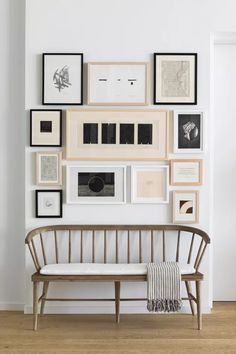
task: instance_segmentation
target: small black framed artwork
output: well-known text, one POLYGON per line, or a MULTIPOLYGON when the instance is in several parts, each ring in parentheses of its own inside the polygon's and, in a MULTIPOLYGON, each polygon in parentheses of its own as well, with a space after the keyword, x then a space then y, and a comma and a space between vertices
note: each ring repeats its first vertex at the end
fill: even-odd
POLYGON ((83 53, 43 53, 43 60, 42 58, 43 66, 42 99, 43 105, 83 105, 83 53))
POLYGON ((36 190, 35 193, 35 214, 36 218, 62 218, 62 190, 36 190))
POLYGON ((154 53, 154 104, 195 105, 197 104, 197 53, 154 53))
POLYGON ((62 110, 30 110, 30 146, 45 147, 58 147, 62 146, 62 110))

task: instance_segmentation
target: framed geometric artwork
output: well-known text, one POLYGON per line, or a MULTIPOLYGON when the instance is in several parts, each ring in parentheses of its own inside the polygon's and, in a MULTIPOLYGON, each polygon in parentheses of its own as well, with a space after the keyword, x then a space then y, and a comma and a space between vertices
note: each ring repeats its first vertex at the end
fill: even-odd
POLYGON ((62 146, 62 110, 43 110, 37 109, 39 110, 30 110, 30 146, 45 147, 57 147, 62 146))
POLYGON ((122 204, 126 202, 126 166, 77 166, 71 166, 67 165, 66 178, 66 199, 68 204, 122 204))
POLYGON ((151 203, 156 204, 169 202, 169 166, 147 166, 135 166, 137 165, 131 167, 131 203, 151 203))
POLYGON ((144 62, 92 62, 88 64, 88 105, 148 105, 148 63, 144 62))
POLYGON ((35 191, 36 203, 36 208, 35 215, 36 213, 36 218, 62 218, 62 190, 37 190, 35 191))
POLYGON ((199 221, 199 193, 198 191, 194 191, 188 190, 190 191, 174 191, 173 194, 173 223, 180 224, 187 224, 198 223, 199 221))
POLYGON ((179 104, 184 105, 197 104, 197 53, 154 53, 154 104, 179 104))
POLYGON ((62 183, 62 168, 61 164, 62 154, 61 152, 37 152, 36 155, 36 184, 39 185, 61 185, 62 183))
POLYGON ((124 110, 68 110, 66 120, 67 127, 66 150, 66 159, 71 160, 164 160, 168 158, 168 132, 169 134, 168 121, 169 114, 168 110, 155 110, 151 109, 147 110, 124 110))
POLYGON ((42 100, 43 105, 83 105, 83 53, 43 53, 43 71, 42 94, 42 100))
POLYGON ((204 127, 203 112, 195 111, 174 111, 174 153, 204 153, 204 127))
POLYGON ((170 161, 171 167, 171 185, 180 186, 187 186, 202 185, 202 160, 192 159, 176 159, 170 161))

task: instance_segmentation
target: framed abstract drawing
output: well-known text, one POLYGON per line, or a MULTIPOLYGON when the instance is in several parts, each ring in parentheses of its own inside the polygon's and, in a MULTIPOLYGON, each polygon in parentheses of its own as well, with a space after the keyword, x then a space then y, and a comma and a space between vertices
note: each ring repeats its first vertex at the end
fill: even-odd
POLYGON ((61 185, 62 183, 62 168, 61 164, 62 154, 61 152, 37 152, 36 155, 36 184, 39 185, 61 185))
POLYGON ((147 166, 135 166, 137 165, 131 167, 131 203, 168 203, 169 201, 169 166, 147 166))
POLYGON ((45 147, 58 147, 62 146, 62 110, 30 110, 30 146, 45 147))
POLYGON ((174 153, 191 153, 189 154, 198 153, 204 153, 204 125, 203 112, 195 111, 174 111, 174 144, 173 142, 174 149, 174 153))
POLYGON ((66 184, 66 199, 68 204, 124 204, 126 201, 126 166, 109 166, 111 165, 103 166, 73 166, 67 165, 66 178, 67 179, 66 184))
POLYGON ((174 159, 176 160, 171 160, 170 165, 171 163, 171 185, 180 186, 187 186, 202 185, 202 160, 192 159, 174 159))
POLYGON ((66 152, 66 156, 68 160, 163 160, 168 159, 169 114, 168 110, 155 110, 151 109, 147 110, 124 110, 68 110, 66 120, 67 127, 66 152))
POLYGON ((173 223, 180 224, 189 224, 198 223, 199 221, 199 192, 197 191, 193 191, 190 190, 186 191, 173 191, 173 223))
POLYGON ((42 57, 43 65, 42 100, 43 105, 83 105, 83 53, 43 53, 43 59, 42 57))
POLYGON ((37 190, 35 191, 36 203, 36 208, 35 215, 36 213, 36 218, 62 218, 62 190, 37 190))
POLYGON ((154 53, 154 104, 173 104, 190 105, 197 104, 197 53, 154 53))
POLYGON ((92 62, 88 64, 88 105, 148 105, 148 63, 144 62, 92 62))

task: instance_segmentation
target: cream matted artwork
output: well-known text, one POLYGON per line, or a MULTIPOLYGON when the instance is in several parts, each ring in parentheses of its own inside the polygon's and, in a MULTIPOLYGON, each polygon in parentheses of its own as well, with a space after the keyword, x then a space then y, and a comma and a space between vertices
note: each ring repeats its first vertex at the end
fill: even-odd
POLYGON ((194 159, 177 159, 175 160, 171 160, 171 185, 179 186, 183 186, 187 185, 191 186, 198 185, 202 185, 202 160, 194 159))
POLYGON ((164 160, 168 159, 169 115, 169 110, 157 110, 153 109, 143 110, 132 109, 128 110, 93 110, 68 110, 66 114, 67 135, 66 144, 66 159, 71 160, 164 160))
POLYGON ((182 191, 178 190, 180 191, 173 191, 173 223, 180 224, 191 224, 198 223, 199 219, 199 192, 197 191, 182 191))
POLYGON ((37 152, 36 155, 36 184, 39 185, 61 185, 62 183, 62 165, 61 167, 62 153, 60 152, 37 152))
POLYGON ((169 190, 168 186, 169 174, 169 166, 150 166, 131 166, 131 203, 169 203, 169 190))

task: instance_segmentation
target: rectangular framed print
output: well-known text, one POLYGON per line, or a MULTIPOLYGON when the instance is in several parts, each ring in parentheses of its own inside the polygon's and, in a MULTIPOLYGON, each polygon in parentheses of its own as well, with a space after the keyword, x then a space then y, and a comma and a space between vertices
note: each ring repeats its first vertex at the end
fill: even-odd
POLYGON ((188 105, 197 104, 197 53, 154 53, 154 104, 175 104, 188 105))
POLYGON ((151 110, 71 110, 67 111, 67 115, 66 122, 67 126, 66 155, 68 160, 163 160, 168 158, 168 132, 169 112, 166 110, 151 110))
POLYGON ((42 100, 43 105, 83 105, 83 53, 43 53, 43 72, 42 95, 42 100))
POLYGON ((169 203, 169 166, 152 166, 145 165, 147 166, 131 166, 131 203, 169 203))
POLYGON ((195 111, 174 111, 174 153, 191 153, 189 154, 198 153, 204 153, 204 127, 203 112, 195 111))
POLYGON ((66 176, 67 180, 66 184, 67 204, 122 204, 126 202, 126 166, 78 166, 71 166, 67 165, 66 176))
POLYGON ((189 224, 198 223, 199 219, 199 193, 198 191, 194 191, 188 190, 190 191, 173 191, 173 223, 178 224, 189 224))
POLYGON ((62 183, 62 168, 61 164, 62 154, 61 152, 37 152, 36 155, 36 184, 39 185, 61 185, 62 183))
POLYGON ((180 186, 187 186, 202 185, 202 160, 192 159, 178 159, 174 160, 171 160, 171 185, 180 186))
POLYGON ((88 105, 148 105, 148 63, 144 62, 92 62, 88 64, 88 105))
POLYGON ((62 110, 30 110, 30 146, 45 147, 58 147, 62 146, 62 110))
POLYGON ((35 191, 36 203, 36 218, 62 218, 62 190, 37 190, 35 191))

